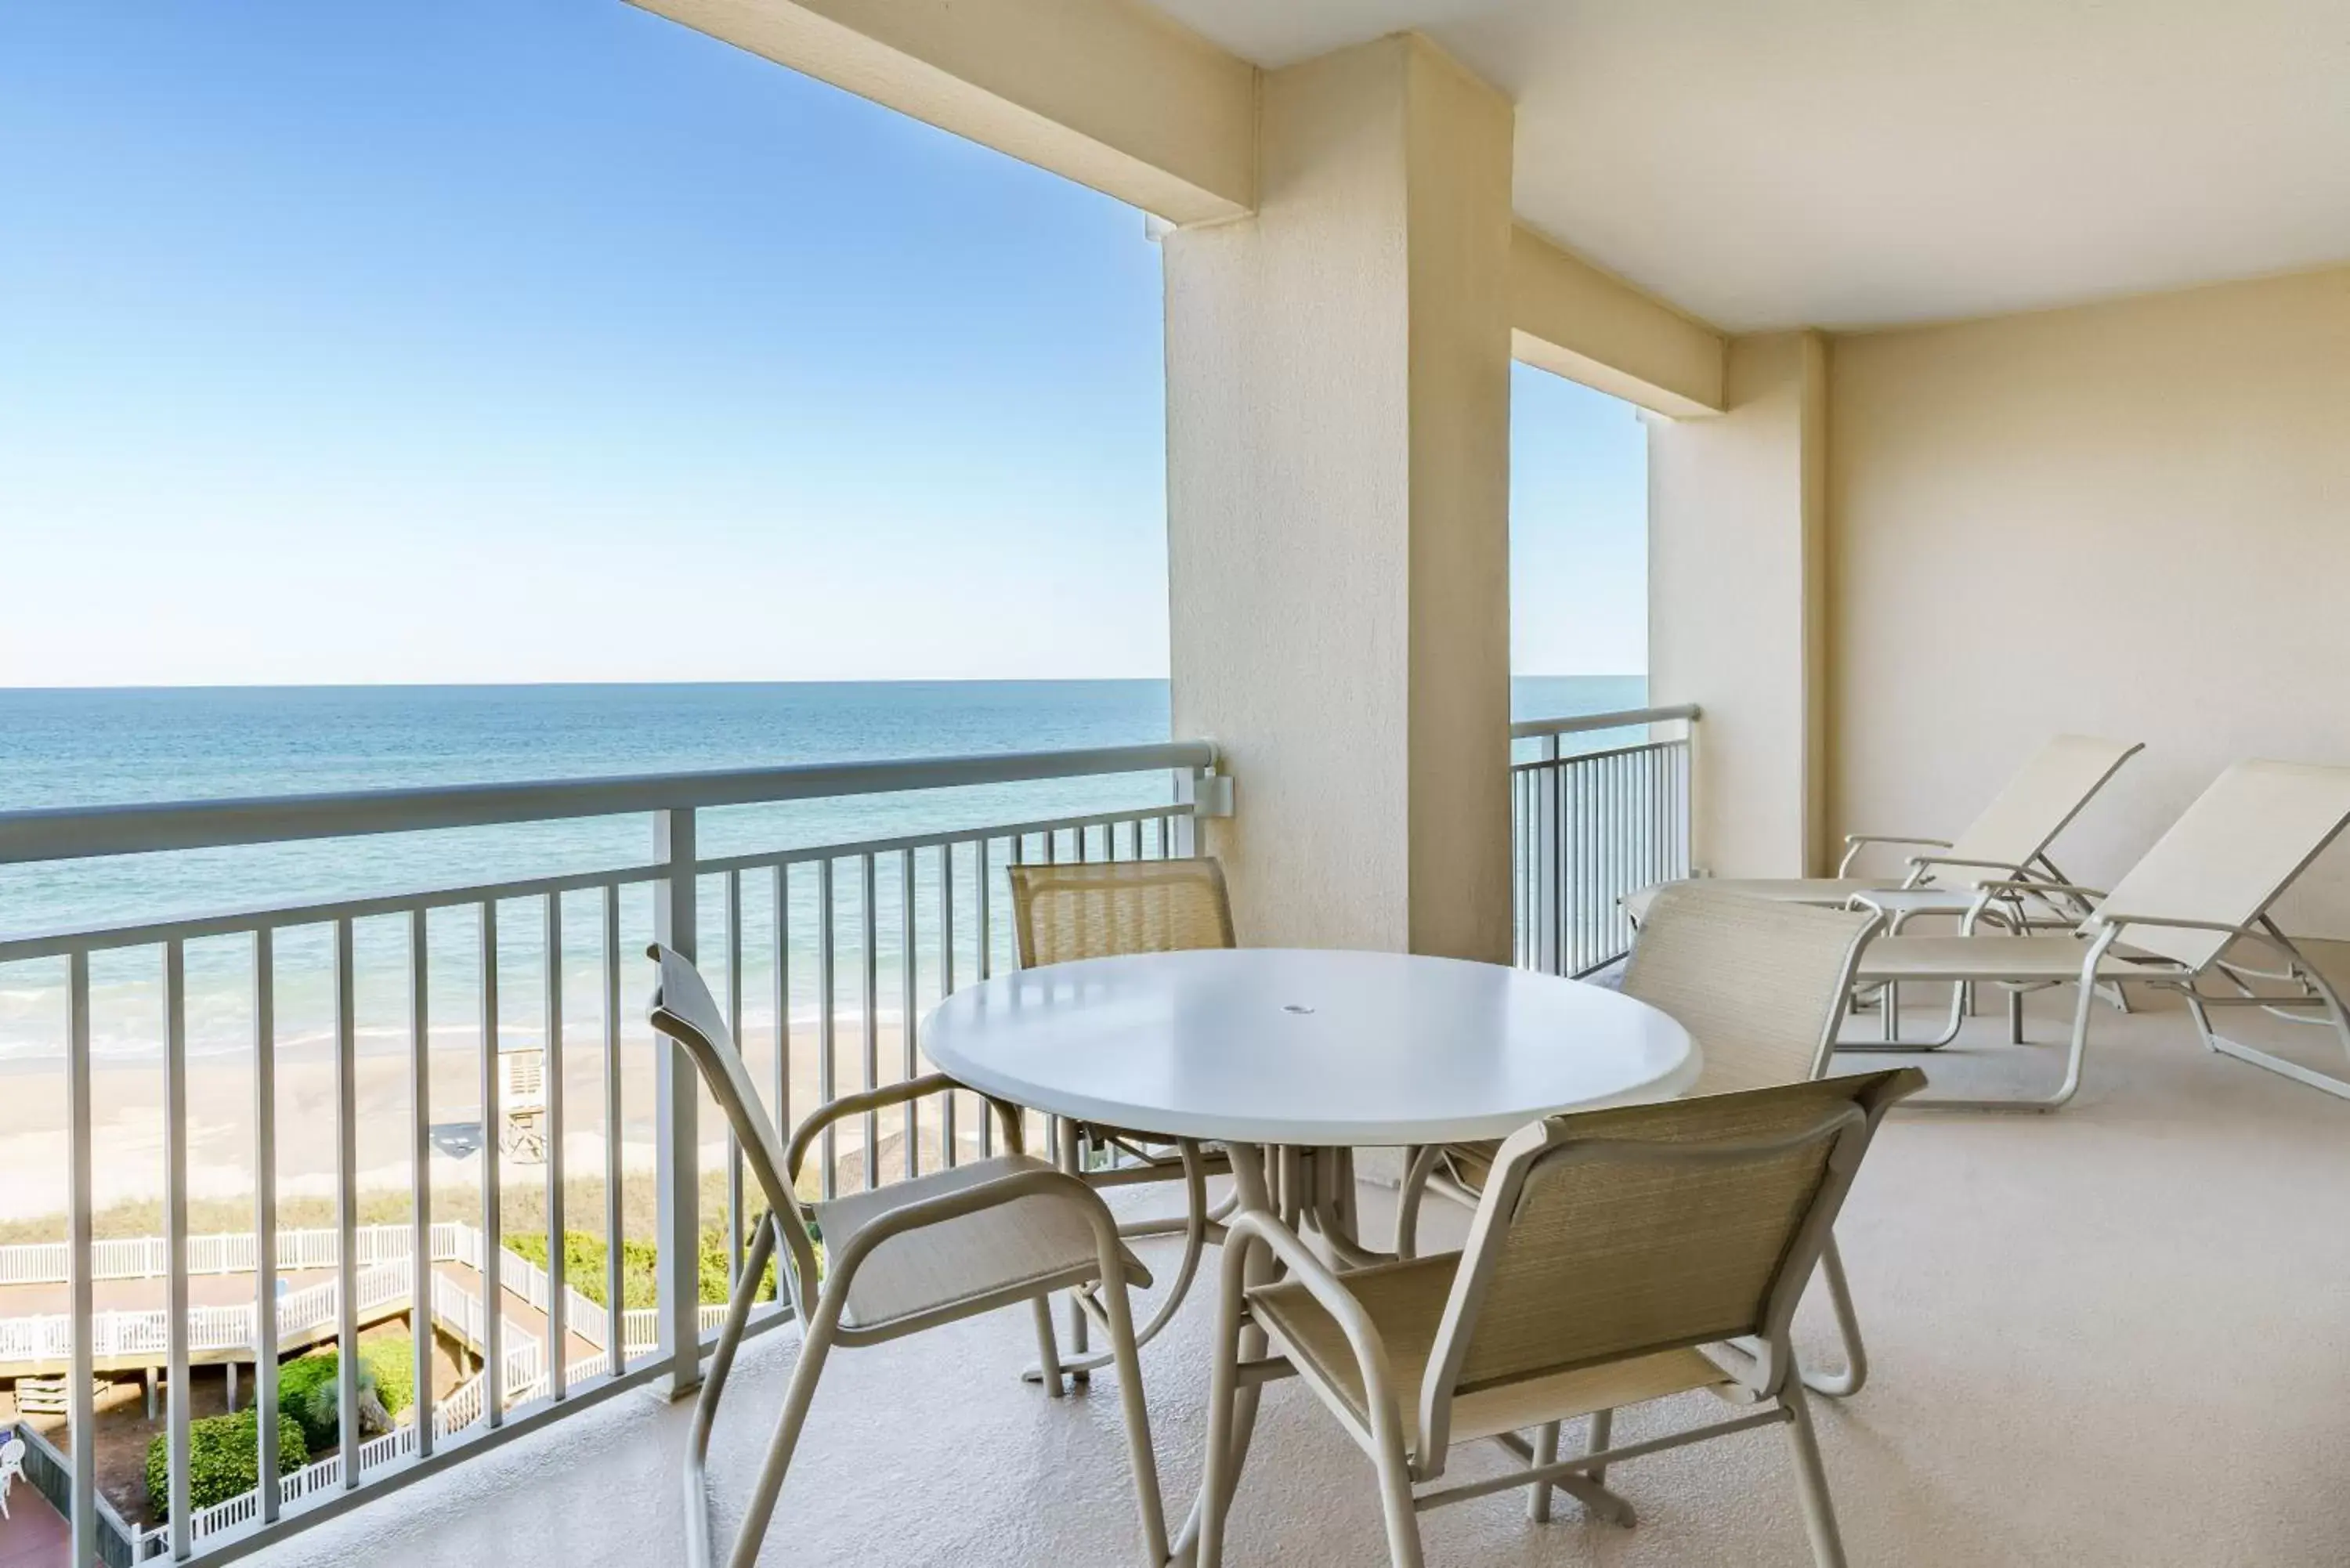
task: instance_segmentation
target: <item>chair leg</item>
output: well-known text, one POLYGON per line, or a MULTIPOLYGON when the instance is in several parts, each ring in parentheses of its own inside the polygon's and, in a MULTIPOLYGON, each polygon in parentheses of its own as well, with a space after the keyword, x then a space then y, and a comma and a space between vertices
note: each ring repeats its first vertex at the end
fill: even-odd
POLYGON ((1373 1438, 1385 1523, 1392 1568, 1423 1568, 1423 1559, 1410 1474, 1402 1442, 1400 1426, 1391 1407, 1383 1404, 1373 1410, 1373 1438))
POLYGON ((1243 1241, 1229 1246, 1221 1274, 1215 1335, 1211 1344, 1211 1380, 1198 1523, 1196 1568, 1222 1568, 1224 1525, 1238 1480, 1239 1459, 1233 1447, 1244 1268, 1251 1245, 1243 1241))
POLYGON ((1116 1272, 1121 1262, 1114 1255, 1105 1259, 1106 1276, 1099 1293, 1108 1318, 1107 1328, 1119 1384, 1133 1480, 1143 1532, 1144 1568, 1163 1568, 1169 1558, 1168 1534, 1127 1283, 1116 1272))
MULTIPOLYGON (((1556 1462, 1561 1423, 1553 1420, 1538 1428, 1534 1440, 1531 1462, 1533 1468, 1541 1469, 1556 1462)), ((1533 1483, 1527 1503, 1527 1518, 1535 1524, 1551 1522, 1553 1486, 1545 1480, 1533 1483)))
MULTIPOLYGON (((1612 1409, 1601 1409, 1592 1413, 1589 1418, 1586 1447, 1586 1454, 1595 1454, 1607 1450, 1612 1439, 1612 1409)), ((1593 1483, 1604 1486, 1607 1471, 1606 1466, 1597 1466, 1586 1472, 1593 1483)))
POLYGON ((1846 1369, 1840 1376, 1805 1372, 1802 1381, 1811 1391, 1831 1398, 1845 1398, 1857 1393, 1866 1381, 1868 1371, 1866 1350, 1837 1246, 1832 1233, 1823 1251, 1820 1266, 1846 1354, 1846 1369))
POLYGON ((714 1419, 758 1287, 776 1240, 773 1221, 761 1224, 753 1241, 696 1402, 690 1430, 684 1469, 688 1562, 691 1568, 710 1568, 712 1553, 709 1530, 709 1502, 706 1481, 707 1453, 714 1419))
POLYGON ((794 1369, 784 1407, 750 1499, 729 1562, 729 1568, 754 1568, 836 1332, 843 1303, 841 1296, 828 1290, 805 1335, 799 1360, 794 1369))
POLYGON ((1799 1382, 1790 1380, 1779 1397, 1788 1413, 1790 1438, 1796 1463, 1798 1485, 1806 1527, 1817 1568, 1845 1568, 1846 1560, 1830 1493, 1806 1399, 1799 1382))

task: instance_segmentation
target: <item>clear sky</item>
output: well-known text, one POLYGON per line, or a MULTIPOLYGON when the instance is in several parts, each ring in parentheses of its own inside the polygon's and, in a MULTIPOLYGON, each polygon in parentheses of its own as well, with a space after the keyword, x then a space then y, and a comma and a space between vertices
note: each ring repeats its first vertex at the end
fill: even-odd
MULTIPOLYGON (((1159 258, 1134 210, 609 0, 405 0, 405 4, 16 0, 0 9, 0 685, 1159 675, 1167 668, 1159 258)), ((1521 367, 1515 380, 1515 660, 1521 673, 1620 673, 1643 669, 1642 437, 1625 406, 1521 367)))

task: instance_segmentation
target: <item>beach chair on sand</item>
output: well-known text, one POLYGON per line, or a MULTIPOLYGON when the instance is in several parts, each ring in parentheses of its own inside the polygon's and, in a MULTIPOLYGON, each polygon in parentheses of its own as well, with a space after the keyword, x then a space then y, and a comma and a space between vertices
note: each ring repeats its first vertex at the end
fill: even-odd
POLYGON ((540 1049, 501 1052, 499 1058, 502 1074, 500 1108, 499 1147, 502 1153, 523 1164, 544 1164, 546 1159, 546 1053, 540 1049))
MULTIPOLYGON (((2079 987, 2065 1071, 2057 1089, 2044 1096, 1982 1099, 1918 1096, 1908 1104, 1939 1108, 2054 1110, 2070 1101, 2079 1087, 2095 986, 2101 982, 2156 984, 2180 992, 2207 1046, 2334 1095, 2350 1098, 2350 1083, 2227 1038, 2212 1023, 2215 1008, 2257 1007, 2294 1022, 2331 1026, 2350 1053, 2350 1021, 2334 987, 2267 914, 2277 898, 2350 822, 2350 768, 2254 760, 2229 767, 2109 892, 2070 887, 2040 888, 2095 903, 2095 909, 2066 935, 1976 935, 1971 916, 1957 937, 1882 937, 1863 950, 1856 974, 1860 985, 1933 980, 1959 985, 1991 982, 2022 985, 2073 981, 2079 987)), ((1939 1046, 1839 1042, 1838 1050, 1930 1050, 1939 1046)), ((1991 881, 1978 889, 1979 909, 2012 888, 1991 881)), ((2011 1012, 2012 1036, 2021 1041, 2020 1012, 2011 1012)))
MULTIPOLYGON (((1983 883, 2068 885, 2069 881, 2047 857, 2051 844, 2142 744, 2065 733, 2051 740, 2029 760, 1976 819, 1955 840, 1868 834, 1848 835, 1835 877, 1822 878, 1701 878, 1718 890, 1781 901, 1838 905, 1864 893, 1887 915, 1895 930, 1912 914, 1965 915, 1983 883), (1872 846, 1901 846, 1922 851, 1908 857, 1908 872, 1899 878, 1855 877, 1851 870, 1862 852, 1872 846)), ((1642 921, 1659 889, 1669 882, 1626 895, 1621 903, 1635 924, 1642 921)), ((2088 912, 2064 893, 2056 893, 2068 922, 2088 912)), ((2010 908, 2034 901, 2012 893, 2005 901, 2010 908)))

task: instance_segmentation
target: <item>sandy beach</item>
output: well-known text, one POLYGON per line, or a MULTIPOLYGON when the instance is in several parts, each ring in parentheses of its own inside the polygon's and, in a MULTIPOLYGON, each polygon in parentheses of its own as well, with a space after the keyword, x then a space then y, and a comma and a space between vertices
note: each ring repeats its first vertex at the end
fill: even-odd
MULTIPOLYGON (((62 1064, 54 1059, 0 1067, 0 1221, 15 1232, 52 1215, 60 1239, 68 1199, 66 1085, 62 1064)), ((161 1200, 165 1173, 165 1079, 160 1064, 102 1064, 93 1070, 93 1194, 100 1215, 161 1200)), ((253 1189, 255 1116, 250 1056, 200 1058, 191 1064, 187 1081, 189 1194, 201 1207, 249 1202, 253 1189)), ((338 1146, 334 1069, 326 1053, 307 1049, 280 1053, 276 1096, 277 1181, 281 1200, 332 1199, 338 1146)), ((377 1052, 359 1056, 356 1090, 359 1184, 363 1198, 404 1199, 410 1185, 413 1113, 407 1054, 377 1052)), ((481 1058, 477 1049, 442 1046, 431 1052, 429 1123, 435 1131, 430 1174, 438 1210, 460 1194, 480 1192, 481 1058)), ((583 1182, 600 1186, 607 1137, 601 1042, 587 1039, 567 1047, 564 1066, 566 1185, 576 1207, 583 1182)), ((654 1049, 639 1039, 623 1042, 620 1138, 623 1169, 648 1178, 656 1160, 654 1049)), ((791 1120, 802 1119, 822 1099, 815 1031, 795 1031, 792 1050, 791 1120)), ((862 1031, 846 1019, 837 1042, 837 1093, 864 1085, 862 1031)), ((705 1094, 700 1125, 703 1169, 723 1172, 726 1127, 705 1094)), ((519 1194, 544 1195, 547 1166, 507 1158, 500 1162, 509 1203, 519 1194)), ((854 1118, 843 1124, 836 1143, 844 1180, 862 1180, 861 1127, 854 1118)), ((900 1035, 887 1025, 878 1032, 879 1082, 904 1077, 900 1035)), ((754 1076, 764 1087, 774 1083, 774 1046, 755 1040, 747 1054, 754 1076)), ((883 1168, 902 1158, 901 1120, 883 1116, 883 1168)), ((958 1114, 960 1137, 976 1137, 978 1101, 967 1096, 958 1114)), ((936 1110, 924 1108, 925 1168, 937 1157, 936 1110)), ((598 1211, 578 1216, 588 1229, 601 1228, 598 1211)))

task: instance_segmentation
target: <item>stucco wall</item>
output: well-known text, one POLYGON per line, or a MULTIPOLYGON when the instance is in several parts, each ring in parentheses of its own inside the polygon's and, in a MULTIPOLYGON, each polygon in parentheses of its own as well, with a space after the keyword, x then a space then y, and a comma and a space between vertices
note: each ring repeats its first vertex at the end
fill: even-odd
MULTIPOLYGON (((1828 443, 1833 736, 1829 808, 1834 831, 1942 832, 1960 826, 2033 744, 2063 729, 2144 740, 2148 747, 2059 845, 2058 861, 2074 877, 2106 886, 2229 761, 2248 756, 2350 764, 2350 269, 2047 313, 1838 338, 1831 345, 1828 443)), ((2282 909, 2290 929, 2350 937, 2350 850, 2338 846, 2282 909)))

